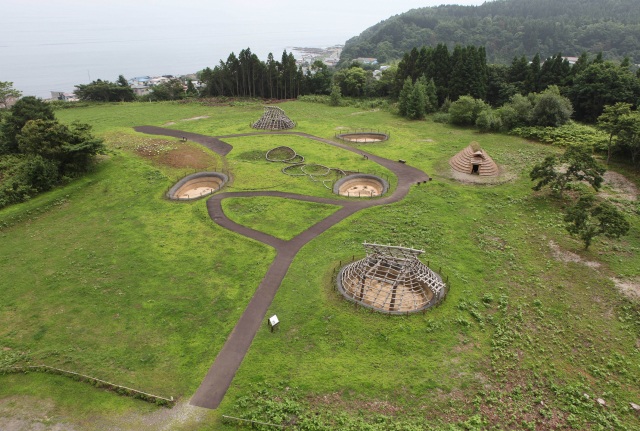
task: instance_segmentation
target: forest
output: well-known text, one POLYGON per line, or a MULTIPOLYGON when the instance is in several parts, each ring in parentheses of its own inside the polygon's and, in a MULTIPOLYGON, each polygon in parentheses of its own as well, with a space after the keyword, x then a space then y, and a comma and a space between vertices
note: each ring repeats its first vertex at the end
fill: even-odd
POLYGON ((404 52, 423 45, 432 46, 442 42, 452 49, 456 44, 486 46, 488 60, 493 63, 509 63, 514 56, 524 55, 531 57, 538 53, 544 58, 561 52, 568 56, 578 56, 583 52, 602 52, 605 59, 621 60, 627 56, 635 63, 640 63, 640 8, 635 0, 570 0, 564 1, 542 0, 510 0, 487 2, 479 6, 460 6, 450 5, 415 9, 392 17, 373 26, 346 42, 340 61, 347 62, 359 57, 375 57, 381 62, 387 62, 401 57, 404 52))

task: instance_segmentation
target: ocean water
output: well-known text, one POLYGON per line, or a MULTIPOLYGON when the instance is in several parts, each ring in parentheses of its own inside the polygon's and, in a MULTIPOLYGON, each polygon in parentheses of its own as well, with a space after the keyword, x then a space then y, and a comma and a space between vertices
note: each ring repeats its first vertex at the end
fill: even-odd
POLYGON ((51 91, 72 92, 76 84, 84 84, 96 79, 115 81, 120 73, 128 78, 146 75, 183 75, 217 65, 221 59, 225 60, 232 51, 236 53, 248 47, 264 61, 271 51, 278 60, 287 47, 296 46, 322 47, 345 43, 351 32, 347 29, 319 32, 304 21, 295 20, 287 25, 274 25, 264 20, 268 17, 258 13, 243 17, 241 1, 235 8, 226 8, 223 13, 214 13, 211 5, 188 9, 176 7, 174 3, 150 2, 128 3, 119 10, 69 0, 60 2, 68 6, 59 10, 54 7, 59 0, 49 2, 32 0, 0 0, 0 10, 11 12, 0 27, 0 81, 11 81, 23 94, 49 98, 51 91))
MULTIPOLYGON (((413 8, 437 5, 448 1, 430 0, 369 0, 306 2, 295 0, 140 0, 111 0, 107 1, 83 0, 0 0, 2 23, 0 27, 0 81, 11 81, 23 94, 49 98, 51 91, 72 92, 76 84, 84 84, 96 79, 115 80, 121 74, 128 78, 145 75, 182 75, 217 65, 221 59, 248 47, 264 61, 270 51, 278 60, 287 47, 325 47, 341 44, 380 21, 413 8)), ((460 0, 447 2, 461 4, 480 4, 485 0, 460 0)))
POLYGON ((15 87, 25 94, 48 98, 51 91, 72 92, 75 85, 87 83, 99 79, 115 81, 121 73, 127 78, 146 75, 181 75, 195 72, 206 67, 214 67, 222 59, 226 59, 232 51, 236 53, 248 47, 264 61, 270 51, 279 60, 284 49, 291 51, 290 45, 321 47, 345 42, 328 37, 324 40, 303 35, 284 36, 279 34, 265 35, 249 39, 246 35, 197 33, 191 32, 180 37, 160 37, 143 32, 126 35, 117 28, 104 27, 100 37, 93 37, 88 32, 64 30, 58 33, 41 30, 22 34, 20 39, 11 43, 0 41, 0 81, 13 81, 15 87))

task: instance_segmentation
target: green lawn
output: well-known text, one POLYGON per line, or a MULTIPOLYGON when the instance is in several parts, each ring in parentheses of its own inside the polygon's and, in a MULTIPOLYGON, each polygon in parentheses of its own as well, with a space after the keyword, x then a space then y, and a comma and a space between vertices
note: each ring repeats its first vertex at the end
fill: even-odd
MULTIPOLYGON (((174 429, 236 429, 219 421, 222 414, 280 423, 296 418, 300 429, 537 429, 640 429, 640 421, 628 403, 640 404, 640 306, 621 295, 612 278, 640 281, 640 219, 637 205, 608 190, 633 226, 628 236, 616 241, 597 239, 588 252, 563 229, 562 210, 568 203, 530 190, 529 167, 557 149, 505 135, 483 134, 427 121, 410 122, 382 111, 366 111, 289 101, 280 105, 299 126, 294 130, 329 139, 343 128, 371 128, 391 131, 390 141, 356 147, 388 159, 403 159, 434 177, 431 183, 414 187, 402 202, 357 212, 305 246, 295 259, 269 311, 281 319, 280 331, 260 329, 220 409, 185 419, 174 429), (340 263, 363 257, 363 241, 408 246, 425 250, 423 260, 449 278, 451 292, 442 307, 408 317, 389 317, 354 308, 335 292, 333 272, 340 263), (447 160, 475 140, 509 173, 510 181, 497 185, 468 185, 451 180, 447 160), (583 262, 569 262, 558 258, 572 252, 583 262), (596 397, 607 400, 605 409, 595 403, 596 397)), ((20 205, 0 210, 0 292, 0 367, 27 362, 57 366, 186 402, 196 389, 275 256, 271 248, 220 228, 208 218, 204 200, 176 203, 162 198, 165 191, 190 168, 164 165, 161 158, 142 158, 134 149, 148 138, 130 131, 132 125, 151 124, 218 136, 252 131, 248 125, 263 113, 260 103, 213 107, 196 104, 151 103, 102 105, 56 111, 60 120, 91 122, 113 151, 86 177, 20 205)), ((282 165, 262 158, 269 149, 286 144, 307 158, 305 162, 392 176, 388 171, 353 153, 296 136, 269 135, 226 139, 235 148, 224 161, 206 151, 207 166, 227 168, 233 177, 227 191, 275 190, 335 198, 321 183, 281 173, 282 165)), ((159 414, 157 408, 59 377, 33 374, 0 376, 0 422, 16 413, 15 401, 48 404, 56 422, 90 430, 110 421, 135 430, 138 419, 159 414)), ((223 209, 235 221, 286 240, 335 211, 336 207, 274 198, 235 198, 223 200, 223 209)), ((622 166, 614 167, 639 186, 640 176, 622 166)))

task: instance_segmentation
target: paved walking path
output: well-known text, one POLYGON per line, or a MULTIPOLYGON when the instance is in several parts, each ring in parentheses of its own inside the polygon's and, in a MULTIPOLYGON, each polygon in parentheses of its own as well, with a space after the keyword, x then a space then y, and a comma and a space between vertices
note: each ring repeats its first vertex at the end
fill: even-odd
POLYGON ((397 187, 391 195, 377 199, 339 200, 272 191, 242 192, 225 192, 213 195, 207 202, 208 212, 213 221, 221 226, 240 234, 262 242, 274 248, 277 254, 266 274, 195 394, 190 401, 191 405, 213 409, 218 407, 231 383, 260 326, 264 323, 264 317, 289 267, 299 250, 306 244, 328 229, 361 209, 398 202, 407 195, 412 185, 430 180, 428 176, 423 172, 406 164, 382 158, 344 144, 298 132, 263 132, 211 137, 169 129, 149 126, 141 126, 134 129, 140 132, 188 139, 204 145, 220 155, 226 155, 233 147, 220 139, 262 134, 286 134, 304 137, 362 155, 394 172, 398 179, 397 187), (237 197, 265 196, 293 199, 341 206, 342 208, 309 228, 290 240, 286 241, 233 222, 222 212, 222 199, 237 197))

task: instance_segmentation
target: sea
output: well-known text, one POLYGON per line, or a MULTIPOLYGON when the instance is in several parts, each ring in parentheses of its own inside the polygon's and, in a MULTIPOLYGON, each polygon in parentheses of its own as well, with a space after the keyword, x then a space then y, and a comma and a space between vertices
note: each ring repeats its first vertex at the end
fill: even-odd
POLYGON ((301 31, 261 31, 241 33, 218 26, 209 29, 184 27, 184 32, 164 32, 153 26, 147 29, 142 26, 134 31, 123 31, 122 26, 105 24, 98 28, 93 25, 85 27, 76 23, 71 27, 52 28, 46 23, 15 29, 8 37, 6 29, 0 31, 0 81, 9 81, 25 95, 32 95, 46 99, 51 97, 51 91, 73 92, 76 85, 89 83, 97 79, 114 81, 122 74, 128 79, 139 76, 184 75, 218 65, 221 60, 226 60, 232 51, 237 55, 242 49, 250 48, 263 62, 271 52, 277 60, 281 59, 283 51, 292 52, 299 58, 302 53, 292 47, 323 48, 344 43, 346 39, 301 31))

